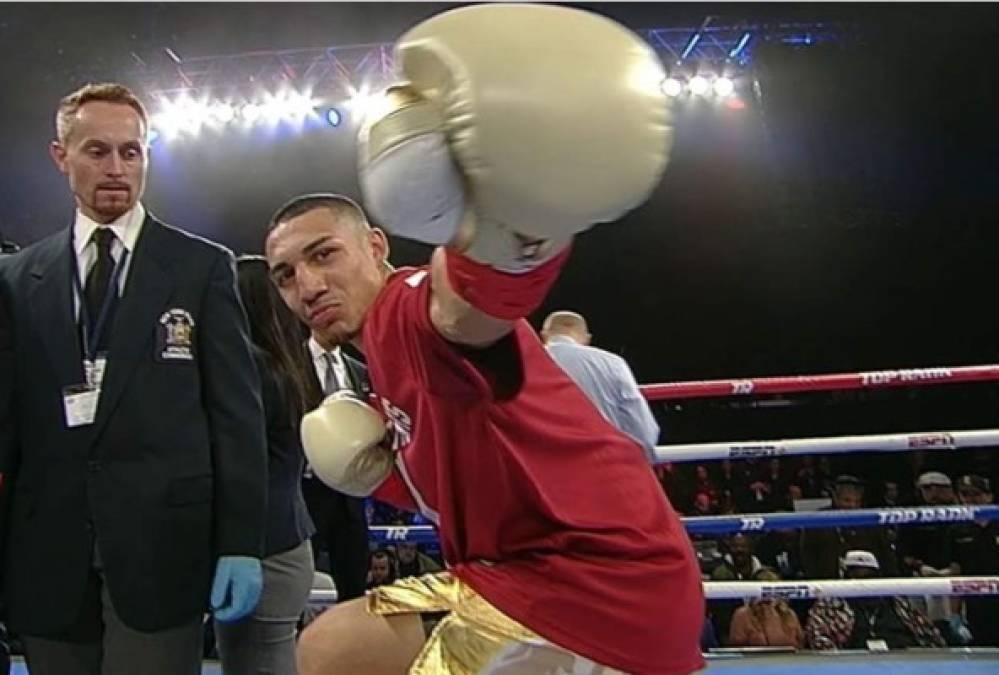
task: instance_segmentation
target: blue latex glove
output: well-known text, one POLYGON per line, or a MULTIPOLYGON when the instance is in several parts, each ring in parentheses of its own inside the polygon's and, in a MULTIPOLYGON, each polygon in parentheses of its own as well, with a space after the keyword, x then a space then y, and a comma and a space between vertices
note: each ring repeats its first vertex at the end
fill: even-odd
POLYGON ((251 613, 259 601, 263 584, 261 563, 257 558, 241 556, 222 556, 218 560, 210 598, 210 603, 216 620, 223 622, 236 621, 251 613))

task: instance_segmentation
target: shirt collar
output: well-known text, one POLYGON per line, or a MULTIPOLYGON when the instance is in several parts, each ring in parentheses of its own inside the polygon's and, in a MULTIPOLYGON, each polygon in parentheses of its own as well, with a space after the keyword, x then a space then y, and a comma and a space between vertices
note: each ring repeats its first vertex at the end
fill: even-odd
POLYGON ((565 335, 555 335, 548 338, 548 344, 567 344, 578 345, 579 343, 569 336, 565 335))
POLYGON ((146 212, 141 202, 137 202, 135 206, 110 224, 103 225, 96 222, 77 209, 74 226, 74 245, 76 254, 80 255, 89 243, 95 230, 100 227, 110 227, 117 238, 131 254, 134 250, 142 226, 146 216, 146 212))
POLYGON ((317 341, 314 336, 310 336, 308 343, 308 347, 311 355, 314 361, 322 361, 327 353, 331 354, 339 366, 341 360, 339 347, 334 347, 333 349, 329 350, 324 349, 317 341))

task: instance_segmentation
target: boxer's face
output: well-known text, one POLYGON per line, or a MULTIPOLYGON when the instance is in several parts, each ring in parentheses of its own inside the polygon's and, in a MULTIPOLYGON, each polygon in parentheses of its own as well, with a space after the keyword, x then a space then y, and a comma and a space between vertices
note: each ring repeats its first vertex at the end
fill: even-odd
POLYGON ((358 335, 369 307, 383 285, 388 245, 384 234, 376 228, 368 229, 325 208, 317 208, 279 224, 266 239, 266 254, 272 279, 286 303, 309 327, 316 339, 327 349, 349 342, 358 335))
POLYGON ((60 171, 66 175, 78 206, 83 213, 98 223, 110 223, 131 209, 144 191, 148 165, 145 125, 136 110, 126 104, 92 100, 80 107, 66 137, 60 141, 53 141, 49 151, 60 171))

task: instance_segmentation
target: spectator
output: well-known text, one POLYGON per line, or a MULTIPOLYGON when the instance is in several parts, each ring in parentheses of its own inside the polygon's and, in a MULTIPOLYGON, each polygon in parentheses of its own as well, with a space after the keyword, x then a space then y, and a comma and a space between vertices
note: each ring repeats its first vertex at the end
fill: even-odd
POLYGON ((723 501, 727 493, 736 512, 750 512, 754 510, 755 496, 749 486, 757 480, 758 464, 754 458, 733 462, 722 460, 722 474, 718 483, 722 490, 721 498, 723 501))
POLYGON ((885 481, 883 484, 882 505, 886 507, 897 507, 902 505, 898 481, 885 481))
POLYGON ((771 458, 767 463, 767 469, 765 473, 764 482, 769 485, 769 503, 766 508, 767 512, 782 510, 789 510, 793 508, 789 494, 790 483, 785 466, 779 458, 771 458))
MULTIPOLYGON (((973 522, 955 525, 949 532, 948 543, 951 573, 955 575, 995 575, 999 569, 999 521, 977 520, 973 522)), ((967 623, 971 633, 971 645, 999 647, 999 598, 994 597, 966 597, 964 601, 967 623)), ((985 506, 993 503, 994 497, 989 479, 976 475, 964 475, 957 481, 957 490, 961 503, 970 506, 985 506)))
POLYGON ((367 588, 370 589, 380 586, 392 584, 399 578, 399 567, 397 558, 394 552, 390 549, 380 548, 370 554, 369 570, 367 584, 367 588))
POLYGON ((801 467, 797 473, 796 478, 796 484, 800 486, 802 493, 806 499, 813 499, 822 496, 822 485, 815 467, 815 458, 812 456, 805 456, 801 458, 801 467))
MULTIPOLYGON (((918 646, 925 647, 941 647, 946 644, 938 630, 920 610, 901 597, 877 598, 820 598, 812 607, 808 614, 805 631, 808 646, 815 650, 888 648, 895 649, 918 646)), ((843 557, 844 577, 848 579, 868 579, 879 576, 879 562, 870 551, 850 550, 843 557)))
MULTIPOLYGON (((750 580, 763 566, 753 552, 753 544, 747 535, 739 533, 729 538, 726 546, 728 551, 724 556, 721 563, 711 571, 711 581, 729 581, 750 580)), ((738 605, 738 601, 717 601, 712 604, 716 627, 720 636, 727 638, 730 633, 730 626, 733 614, 738 605)))
POLYGON ((711 478, 708 469, 705 465, 700 464, 695 467, 695 478, 693 490, 694 495, 705 494, 708 498, 709 502, 712 507, 716 507, 719 500, 719 492, 717 487, 711 478))
POLYGON ((215 622, 214 630, 225 675, 256 675, 262 672, 296 674, 295 651, 296 627, 307 603, 314 576, 313 556, 309 538, 315 531, 303 498, 301 482, 305 461, 299 438, 299 423, 308 401, 305 348, 300 339, 297 320, 281 299, 269 278, 266 261, 261 256, 243 256, 237 260, 238 289, 248 315, 255 360, 262 379, 262 397, 266 421, 267 443, 268 509, 264 543, 263 589, 259 603, 251 615, 232 623, 215 622))
POLYGON ((610 352, 590 346, 591 337, 585 319, 575 312, 558 311, 550 314, 544 321, 541 334, 549 354, 579 387, 606 419, 618 429, 640 444, 650 461, 654 461, 654 448, 659 438, 660 430, 647 401, 640 391, 630 368, 623 358, 610 352))
MULTIPOLYGON (((864 550, 873 552, 887 576, 894 576, 897 572, 897 562, 886 531, 878 528, 860 528, 839 527, 823 529, 804 530, 801 541, 802 561, 807 577, 818 579, 839 578, 839 561, 850 550, 864 550)), ((864 485, 857 477, 842 474, 836 479, 833 501, 834 508, 841 510, 855 510, 863 507, 864 485)))
MULTIPOLYGON (((882 488, 882 494, 881 505, 890 508, 895 508, 902 505, 901 497, 899 489, 899 485, 897 481, 884 481, 882 488)), ((897 549, 897 545, 899 534, 899 527, 895 525, 884 527, 888 533, 889 541, 897 549)))
POLYGON ((748 536, 741 533, 732 536, 727 543, 728 553, 724 556, 723 561, 712 573, 712 580, 718 581, 749 580, 763 567, 761 562, 753 553, 753 545, 748 536))
POLYGON ((32 675, 133 674, 140 659, 143 675, 201 674, 203 614, 210 605, 219 620, 236 620, 252 612, 261 591, 261 558, 266 518, 266 444, 260 380, 252 355, 246 317, 235 289, 234 258, 229 250, 160 222, 141 204, 149 162, 147 113, 138 98, 122 84, 88 84, 61 100, 56 115, 56 137, 48 152, 67 181, 76 206, 67 226, 0 265, 0 293, 7 297, 17 351, 13 380, 17 475, 9 477, 12 504, 5 534, 14 545, 6 551, 3 574, 7 619, 24 642, 32 675))
POLYGON ((712 502, 708 493, 703 492, 699 492, 695 494, 690 514, 692 516, 709 516, 718 515, 718 509, 712 502))
POLYGON ((736 473, 732 460, 726 459, 720 462, 718 477, 716 481, 716 485, 720 493, 719 500, 723 500, 727 495, 730 500, 734 499, 734 495, 739 479, 736 473))
MULTIPOLYGON (((748 601, 744 606, 737 609, 732 617, 728 645, 735 647, 762 647, 783 646, 797 648, 803 647, 803 632, 797 616, 783 599, 763 598, 748 601)), ((764 566, 753 575, 754 580, 767 582, 780 581, 782 577, 773 570, 764 566)))
MULTIPOLYGON (((931 577, 948 576, 950 572, 950 554, 942 543, 947 540, 953 526, 946 524, 929 524, 901 527, 898 531, 898 549, 903 568, 908 575, 919 577, 931 577)), ((956 502, 951 479, 943 473, 931 471, 920 475, 915 484, 922 505, 931 507, 952 505, 956 502)), ((947 596, 925 596, 917 601, 952 646, 964 643, 960 636, 950 631, 953 608, 961 603, 958 599, 947 596)))
POLYGON ((420 550, 417 544, 405 542, 399 544, 397 548, 398 564, 398 578, 417 577, 426 574, 440 571, 443 567, 429 556, 420 550))
POLYGON ((664 491, 671 503, 676 504, 684 503, 684 482, 675 465, 671 462, 665 462, 654 466, 653 469, 664 491))
POLYGON ((826 496, 830 497, 835 493, 837 481, 834 478, 831 460, 829 456, 820 456, 818 460, 818 467, 816 473, 816 478, 819 484, 819 488, 820 496, 826 496))
POLYGON ((755 512, 771 512, 778 508, 780 500, 779 492, 784 482, 781 477, 780 460, 773 457, 764 464, 755 466, 755 472, 748 487, 751 501, 746 507, 746 511, 755 512))
POLYGON ((800 531, 796 529, 777 529, 768 531, 758 541, 755 547, 756 553, 761 562, 766 566, 772 568, 779 573, 782 579, 800 579, 805 578, 801 560, 799 543, 800 531))

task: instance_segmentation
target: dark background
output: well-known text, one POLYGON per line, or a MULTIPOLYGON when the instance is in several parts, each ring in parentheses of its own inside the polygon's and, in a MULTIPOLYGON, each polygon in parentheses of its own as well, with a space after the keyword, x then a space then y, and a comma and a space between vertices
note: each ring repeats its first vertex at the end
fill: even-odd
MULTIPOLYGON (((996 361, 997 326, 993 302, 999 195, 996 46, 999 35, 999 10, 995 5, 927 4, 595 4, 582 5, 636 28, 698 26, 708 14, 718 23, 773 21, 851 21, 859 34, 848 40, 805 48, 756 44, 752 69, 762 92, 745 111, 679 109, 672 163, 651 201, 618 224, 602 226, 580 237, 569 266, 534 324, 553 308, 573 308, 588 316, 596 344, 625 355, 642 382, 708 378, 990 363, 996 361)), ((46 154, 54 107, 61 96, 88 80, 117 79, 130 83, 135 54, 152 63, 169 47, 184 57, 389 41, 413 24, 451 4, 84 4, 0 4, 0 66, 4 92, 0 115, 0 231, 24 246, 69 224, 73 208, 68 190, 46 154)), ((161 218, 247 253, 260 250, 265 221, 281 202, 298 193, 328 189, 356 196, 353 139, 344 129, 279 138, 205 136, 199 143, 155 146, 145 204, 161 218)), ((731 406, 714 418, 670 408, 673 438, 794 435, 800 422, 804 434, 994 426, 995 387, 947 387, 874 396, 861 394, 821 400, 846 406, 838 413, 792 414, 782 407, 735 419, 731 406)), ((416 245, 395 241, 396 263, 423 262, 426 252, 416 245)))

